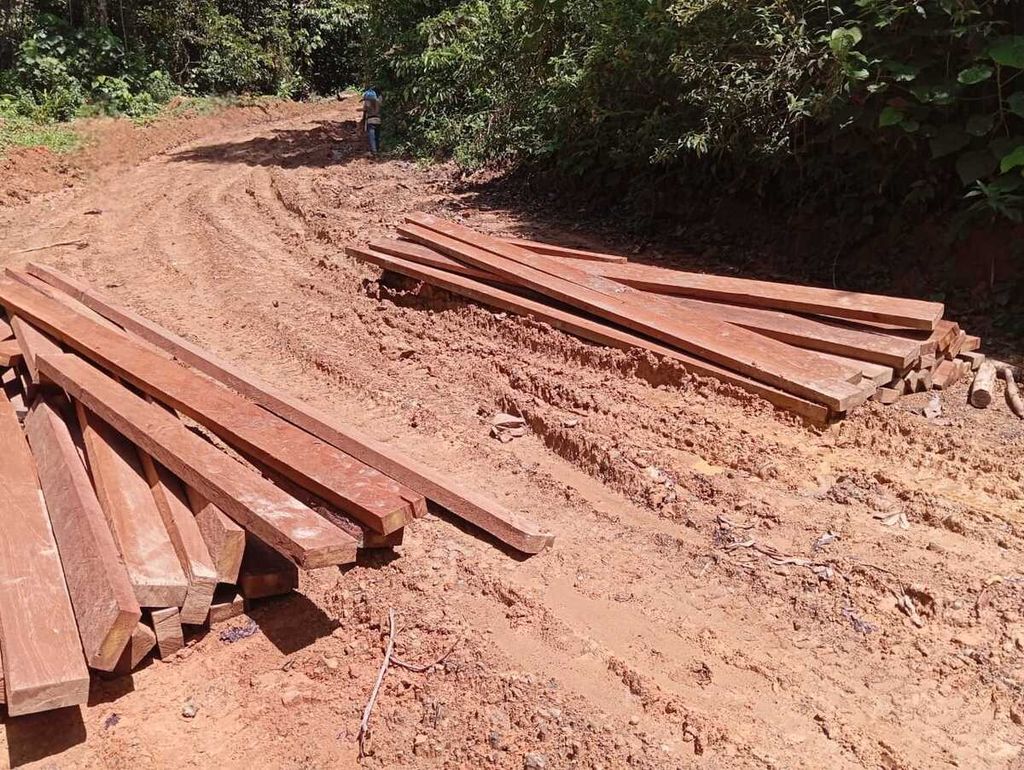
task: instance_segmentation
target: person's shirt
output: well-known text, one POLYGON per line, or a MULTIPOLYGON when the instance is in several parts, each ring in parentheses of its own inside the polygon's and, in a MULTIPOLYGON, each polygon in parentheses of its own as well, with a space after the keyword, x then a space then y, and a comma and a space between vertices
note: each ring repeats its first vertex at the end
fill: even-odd
POLYGON ((381 112, 380 99, 364 98, 363 103, 363 114, 365 122, 369 125, 381 125, 381 112))

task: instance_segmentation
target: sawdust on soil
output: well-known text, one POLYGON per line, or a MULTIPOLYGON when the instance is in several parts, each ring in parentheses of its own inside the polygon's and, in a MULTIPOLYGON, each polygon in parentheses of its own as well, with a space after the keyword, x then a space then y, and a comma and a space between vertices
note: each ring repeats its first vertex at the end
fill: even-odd
POLYGON ((492 208, 444 167, 366 158, 353 102, 242 110, 141 128, 119 124, 98 136, 73 179, 54 169, 47 192, 0 208, 0 253, 7 264, 44 260, 94 283, 147 316, 501 500, 558 533, 554 550, 520 561, 434 515, 416 523, 394 555, 303 575, 298 596, 262 603, 232 625, 258 624, 258 633, 200 634, 170 660, 152 662, 129 679, 97 683, 88 708, 4 721, 0 764, 72 767, 904 768, 1021 766, 1024 677, 1024 577, 1021 570, 1024 430, 1001 406, 980 412, 965 406, 965 384, 943 394, 943 417, 928 420, 915 413, 926 393, 889 408, 871 404, 827 432, 810 430, 759 401, 635 355, 598 348, 531 322, 398 282, 378 282, 379 271, 346 258, 344 244, 386 235, 407 211, 424 209, 461 217, 480 230, 581 239, 509 208, 492 208), (397 654, 409 662, 430 662, 455 649, 430 673, 391 669, 374 711, 368 757, 357 758, 357 727, 386 645, 388 609, 399 618, 397 654), (530 434, 504 444, 488 435, 496 411, 524 416, 530 434))

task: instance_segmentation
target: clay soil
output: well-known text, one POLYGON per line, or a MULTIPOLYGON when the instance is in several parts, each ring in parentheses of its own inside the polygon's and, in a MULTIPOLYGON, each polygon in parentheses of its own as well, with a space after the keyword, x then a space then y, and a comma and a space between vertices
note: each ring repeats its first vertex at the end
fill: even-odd
POLYGON ((7 265, 44 261, 90 281, 138 311, 532 517, 558 535, 552 551, 518 559, 436 513, 415 523, 393 555, 370 555, 354 567, 304 573, 298 595, 256 605, 249 614, 191 639, 184 651, 117 681, 96 680, 88 707, 3 722, 0 764, 37 767, 282 768, 1003 768, 1024 766, 1024 530, 1024 430, 1000 401, 984 412, 967 407, 965 383, 942 395, 942 417, 921 417, 925 393, 888 408, 872 403, 828 431, 812 430, 761 402, 643 358, 598 348, 535 323, 391 280, 343 255, 343 246, 389 233, 407 211, 426 210, 459 217, 477 228, 595 246, 602 243, 466 189, 448 167, 366 158, 352 101, 239 109, 139 127, 108 122, 78 156, 53 164, 12 156, 4 167, 0 254, 7 265), (380 691, 366 757, 358 758, 356 731, 383 654, 389 608, 397 613, 399 657, 416 664, 447 658, 428 673, 392 667, 380 691), (496 411, 521 413, 531 432, 505 445, 489 437, 489 420, 496 411))

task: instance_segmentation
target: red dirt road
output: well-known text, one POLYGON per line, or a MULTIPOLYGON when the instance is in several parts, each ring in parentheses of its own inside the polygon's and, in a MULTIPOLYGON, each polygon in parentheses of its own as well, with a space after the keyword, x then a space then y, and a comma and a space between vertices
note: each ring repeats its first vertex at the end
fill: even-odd
MULTIPOLYGON (((379 438, 488 492, 558 534, 555 549, 521 562, 435 516, 416 522, 394 558, 302 575, 301 595, 254 608, 257 634, 227 643, 216 629, 126 680, 95 684, 92 703, 82 710, 4 721, 0 762, 36 767, 515 768, 1020 768, 1024 721, 1023 430, 1001 404, 982 412, 965 406, 965 385, 943 394, 944 416, 932 422, 910 411, 914 398, 894 407, 868 406, 826 433, 808 430, 766 405, 645 359, 594 347, 536 324, 427 291, 418 297, 376 284, 379 273, 344 256, 344 244, 384 235, 410 210, 441 211, 493 232, 544 234, 546 228, 457 192, 449 170, 365 158, 353 102, 284 106, 98 133, 72 185, 0 209, 0 254, 8 265, 39 259, 87 279, 147 316, 352 421, 379 438), (389 607, 400 617, 399 654, 408 661, 432 661, 456 645, 439 672, 391 670, 378 700, 369 757, 357 759, 355 734, 379 664, 389 607), (533 432, 506 445, 488 437, 492 413, 520 410, 533 432)), ((16 187, 17 162, 3 188, 16 187)))

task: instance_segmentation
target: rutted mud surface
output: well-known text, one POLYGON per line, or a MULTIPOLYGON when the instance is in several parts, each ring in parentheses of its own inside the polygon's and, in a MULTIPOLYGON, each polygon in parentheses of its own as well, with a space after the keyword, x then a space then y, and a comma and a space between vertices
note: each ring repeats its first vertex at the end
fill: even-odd
POLYGON ((169 662, 155 662, 126 682, 106 684, 82 714, 6 722, 9 760, 49 766, 356 767, 355 734, 382 652, 387 610, 395 607, 402 625, 398 648, 404 660, 431 662, 455 646, 438 671, 392 670, 381 693, 367 767, 805 767, 1017 767, 1024 719, 1023 428, 1001 408, 977 411, 965 406, 965 386, 944 394, 944 417, 930 422, 908 409, 870 405, 827 433, 808 430, 761 402, 638 356, 592 346, 537 324, 400 282, 377 283, 380 272, 344 257, 344 244, 384 235, 413 208, 445 212, 487 231, 563 234, 507 210, 490 210, 456 187, 448 169, 365 158, 353 103, 298 107, 246 129, 223 117, 199 140, 138 161, 130 155, 68 189, 0 210, 0 251, 12 265, 34 257, 97 283, 145 315, 352 421, 417 458, 475 484, 558 533, 554 550, 521 563, 433 516, 416 524, 393 559, 304 575, 301 596, 254 610, 260 633, 228 645, 211 632, 169 662), (489 417, 498 410, 523 414, 533 432, 506 445, 488 437, 489 417), (61 240, 87 245, 11 253, 61 240), (186 700, 200 709, 192 720, 180 716, 186 700))

